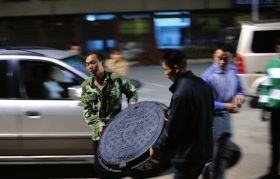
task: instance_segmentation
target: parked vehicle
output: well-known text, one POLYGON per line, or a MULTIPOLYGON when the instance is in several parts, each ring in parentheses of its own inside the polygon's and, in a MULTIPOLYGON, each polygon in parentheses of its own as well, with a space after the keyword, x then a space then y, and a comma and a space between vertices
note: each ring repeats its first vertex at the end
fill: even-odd
POLYGON ((80 89, 80 85, 85 78, 87 78, 87 74, 77 69, 78 66, 83 65, 83 59, 66 51, 45 48, 23 49, 10 48, 0 50, 0 81, 1 85, 0 92, 0 163, 4 164, 13 163, 36 163, 38 162, 57 163, 61 162, 66 163, 92 163, 93 161, 90 131, 83 119, 81 102, 79 98, 80 89), (54 91, 54 95, 45 87, 49 85, 54 91))
MULTIPOLYGON (((87 78, 89 74, 84 71, 84 58, 80 56, 67 51, 41 47, 15 47, 11 48, 0 49, 0 81, 1 85, 0 92, 0 164, 24 164, 45 163, 49 164, 70 163, 93 163, 92 146, 90 131, 82 115, 82 104, 80 98, 82 81, 87 78)), ((170 94, 168 90, 170 81, 165 78, 167 84, 156 84, 150 81, 142 83, 137 80, 130 80, 138 87, 139 97, 139 101, 158 101, 168 105, 170 100, 170 94)), ((136 68, 134 72, 134 78, 138 78, 141 69, 136 68)), ((125 96, 123 99, 123 108, 127 107, 127 102, 125 96)))
POLYGON ((280 20, 273 21, 246 22, 241 22, 241 30, 238 42, 236 53, 236 63, 239 74, 241 78, 242 83, 246 90, 247 95, 252 98, 251 107, 256 107, 256 100, 258 97, 258 88, 260 84, 263 80, 263 73, 265 66, 269 59, 270 59, 278 54, 275 51, 275 47, 276 39, 280 37, 280 20))

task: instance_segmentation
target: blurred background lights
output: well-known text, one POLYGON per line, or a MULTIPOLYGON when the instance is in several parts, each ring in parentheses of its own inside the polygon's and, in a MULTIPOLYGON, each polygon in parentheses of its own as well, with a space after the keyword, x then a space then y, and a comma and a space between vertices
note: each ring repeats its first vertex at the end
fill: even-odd
POLYGON ((103 20, 111 20, 115 18, 116 16, 113 14, 101 14, 97 15, 91 14, 87 14, 85 17, 86 20, 88 21, 103 20))

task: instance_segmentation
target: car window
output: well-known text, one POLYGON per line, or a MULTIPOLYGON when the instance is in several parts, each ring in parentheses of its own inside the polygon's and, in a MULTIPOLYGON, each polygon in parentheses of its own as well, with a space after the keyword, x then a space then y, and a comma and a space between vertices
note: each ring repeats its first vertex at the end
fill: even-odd
POLYGON ((85 60, 82 56, 78 55, 76 55, 66 58, 62 59, 62 61, 63 61, 69 65, 77 69, 85 74, 89 74, 88 73, 86 70, 85 64, 85 60))
POLYGON ((20 62, 21 73, 21 77, 24 85, 25 97, 33 99, 69 99, 68 92, 68 87, 73 86, 81 85, 83 79, 75 74, 63 68, 52 63, 47 62, 31 61, 26 60, 20 62))
POLYGON ((10 97, 9 88, 9 82, 7 78, 7 61, 1 60, 0 63, 0 82, 1 86, 0 91, 0 98, 8 98, 10 97))
POLYGON ((280 38, 280 30, 268 30, 266 31, 255 31, 253 35, 252 47, 252 51, 255 53, 275 53, 275 47, 276 39, 280 38))

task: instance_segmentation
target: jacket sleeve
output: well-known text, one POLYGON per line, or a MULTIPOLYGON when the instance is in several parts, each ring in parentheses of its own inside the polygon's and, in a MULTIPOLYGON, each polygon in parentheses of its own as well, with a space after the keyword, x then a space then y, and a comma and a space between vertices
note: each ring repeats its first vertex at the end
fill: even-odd
POLYGON ((129 81, 130 80, 124 77, 120 77, 121 81, 122 94, 123 92, 126 95, 128 104, 133 104, 137 102, 138 100, 138 93, 136 87, 129 81))
POLYGON ((266 72, 265 76, 265 80, 260 84, 259 93, 259 98, 258 100, 260 107, 265 107, 269 100, 269 93, 272 83, 271 84, 271 79, 267 74, 266 72))
POLYGON ((165 150, 176 149, 176 146, 178 142, 178 140, 184 140, 187 144, 189 140, 190 142, 190 136, 192 129, 194 129, 192 118, 189 112, 189 110, 188 106, 190 106, 191 100, 186 99, 186 95, 181 96, 173 95, 172 100, 170 107, 168 119, 166 126, 163 130, 162 134, 161 135, 157 141, 153 146, 154 151, 157 153, 161 150, 165 150), (187 118, 185 116, 188 116, 187 120, 183 118, 187 118))

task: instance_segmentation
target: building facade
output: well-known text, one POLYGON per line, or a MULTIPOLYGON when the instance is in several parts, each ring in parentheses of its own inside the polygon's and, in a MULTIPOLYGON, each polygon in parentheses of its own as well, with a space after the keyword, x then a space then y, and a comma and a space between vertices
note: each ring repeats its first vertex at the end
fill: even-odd
POLYGON ((33 45, 48 46, 62 49, 66 49, 69 42, 74 41, 79 43, 83 46, 84 52, 95 50, 100 51, 107 51, 113 48, 119 48, 125 50, 131 50, 137 53, 144 49, 163 48, 178 48, 186 50, 192 53, 192 58, 206 56, 219 44, 221 31, 226 28, 231 27, 238 27, 240 21, 246 21, 251 20, 256 17, 261 20, 266 19, 271 19, 279 17, 279 1, 275 0, 259 0, 257 6, 251 4, 252 0, 199 0, 195 1, 189 0, 110 0, 103 1, 95 0, 0 0, 0 42, 2 45, 33 45))

